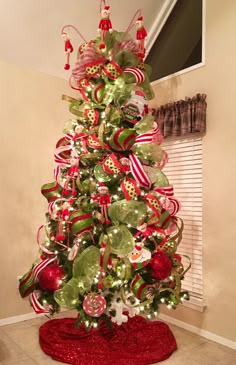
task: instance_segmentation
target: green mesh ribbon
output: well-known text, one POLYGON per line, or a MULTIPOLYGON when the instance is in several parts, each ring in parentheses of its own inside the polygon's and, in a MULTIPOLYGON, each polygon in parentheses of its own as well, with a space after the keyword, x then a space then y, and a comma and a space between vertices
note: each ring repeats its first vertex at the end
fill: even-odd
POLYGON ((97 274, 99 270, 99 263, 100 251, 97 247, 93 246, 88 246, 75 260, 73 266, 73 278, 66 283, 62 289, 55 291, 54 296, 55 299, 58 304, 64 307, 71 308, 75 308, 78 304, 78 294, 84 294, 84 292, 88 292, 91 288, 94 278, 97 274))
POLYGON ((132 147, 132 151, 134 152, 136 156, 142 159, 146 159, 153 162, 159 162, 161 161, 163 157, 163 153, 162 149, 159 145, 152 143, 147 143, 143 144, 136 144, 132 147))
POLYGON ((136 131, 138 134, 142 134, 151 131, 153 129, 154 117, 152 115, 148 114, 146 115, 145 115, 143 119, 137 123, 136 123, 134 127, 136 131))
POLYGON ((111 253, 118 254, 116 255, 121 256, 129 254, 133 249, 135 243, 132 235, 125 225, 122 225, 118 226, 114 226, 110 227, 106 230, 106 234, 102 234, 100 237, 100 243, 103 242, 107 244, 105 245, 110 245, 110 249, 111 253))
POLYGON ((58 290, 54 292, 54 298, 57 303, 61 306, 69 309, 73 309, 77 307, 79 303, 78 297, 80 289, 79 286, 79 279, 77 278, 71 278, 66 284, 63 288, 58 290))
POLYGON ((157 168, 158 167, 146 166, 144 165, 143 167, 146 173, 147 173, 152 184, 154 184, 154 187, 162 187, 169 186, 169 182, 168 179, 164 173, 164 172, 157 168))
POLYGON ((147 207, 145 203, 144 202, 134 201, 135 200, 128 201, 124 199, 116 202, 111 205, 108 211, 109 216, 114 224, 119 223, 125 223, 135 228, 143 221, 144 221, 147 213, 147 207))

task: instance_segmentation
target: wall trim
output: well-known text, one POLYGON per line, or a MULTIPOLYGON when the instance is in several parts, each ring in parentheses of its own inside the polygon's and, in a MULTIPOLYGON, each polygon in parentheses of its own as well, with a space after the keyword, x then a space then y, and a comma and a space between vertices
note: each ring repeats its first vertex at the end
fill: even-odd
POLYGON ((190 332, 194 333, 210 340, 216 342, 225 346, 233 349, 236 350, 236 342, 230 340, 223 337, 197 327, 191 325, 185 322, 183 322, 172 317, 160 313, 158 317, 159 319, 189 331, 190 332))
POLYGON ((15 324, 16 323, 25 321, 37 318, 43 316, 43 314, 37 314, 34 312, 30 312, 32 313, 28 313, 21 315, 11 317, 0 319, 0 327, 3 326, 11 324, 15 324))

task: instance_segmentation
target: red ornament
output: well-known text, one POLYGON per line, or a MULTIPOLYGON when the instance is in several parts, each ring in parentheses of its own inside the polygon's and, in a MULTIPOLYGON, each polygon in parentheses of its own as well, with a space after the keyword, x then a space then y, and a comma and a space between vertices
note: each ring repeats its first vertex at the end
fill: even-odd
POLYGON ((162 252, 156 252, 152 257, 149 266, 151 269, 151 275, 154 279, 159 280, 163 280, 167 278, 171 273, 172 267, 171 259, 162 252))
POLYGON ((48 290, 53 291, 57 290, 60 286, 62 277, 64 276, 64 273, 63 268, 56 264, 51 264, 47 266, 40 272, 39 277, 39 286, 44 290, 48 290))

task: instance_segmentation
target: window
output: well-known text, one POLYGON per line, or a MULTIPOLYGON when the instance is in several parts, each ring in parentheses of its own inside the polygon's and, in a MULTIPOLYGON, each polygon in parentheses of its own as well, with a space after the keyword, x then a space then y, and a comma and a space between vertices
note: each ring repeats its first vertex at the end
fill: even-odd
POLYGON ((153 70, 152 69, 151 81, 157 80, 183 70, 189 69, 197 65, 203 65, 204 60, 203 53, 203 43, 204 39, 203 24, 203 4, 204 0, 177 0, 171 12, 160 31, 146 58, 145 62, 151 65, 153 70))
MULTIPOLYGON (((203 252, 202 241, 202 138, 198 136, 194 137, 183 137, 167 138, 163 144, 163 148, 168 154, 169 160, 163 171, 167 175, 170 184, 173 184, 175 197, 181 202, 181 210, 177 215, 183 219, 184 227, 183 238, 178 248, 177 252, 182 255, 186 255, 190 257, 192 262, 192 267, 187 273, 182 284, 184 289, 187 289, 191 294, 190 304, 186 303, 186 305, 202 311, 203 309, 203 289, 202 266, 202 256, 203 252)), ((183 257, 183 263, 188 266, 188 260, 183 257)))

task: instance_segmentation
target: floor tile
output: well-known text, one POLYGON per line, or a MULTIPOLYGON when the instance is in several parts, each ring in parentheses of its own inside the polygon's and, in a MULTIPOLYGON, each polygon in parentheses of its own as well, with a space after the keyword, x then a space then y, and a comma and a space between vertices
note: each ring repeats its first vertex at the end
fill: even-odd
POLYGON ((6 326, 2 327, 4 333, 23 351, 27 354, 31 355, 32 354, 41 354, 41 350, 39 347, 38 335, 39 327, 42 321, 42 319, 39 320, 35 320, 24 322, 18 324, 6 326))
POLYGON ((198 363, 198 365, 229 365, 232 363, 236 364, 236 354, 228 352, 223 349, 216 344, 210 343, 207 342, 202 344, 197 347, 195 347, 186 353, 186 357, 185 360, 190 364, 194 361, 198 363))
POLYGON ((172 331, 176 339, 177 345, 179 351, 188 351, 195 347, 196 347, 204 343, 208 342, 208 340, 202 337, 182 329, 172 328, 170 325, 170 328, 172 331))
POLYGON ((16 345, 4 332, 1 328, 0 331, 0 364, 3 365, 11 365, 15 363, 19 363, 22 359, 23 360, 27 359, 27 355, 23 352, 21 348, 16 345))
POLYGON ((54 360, 49 356, 45 354, 41 353, 43 354, 40 356, 38 356, 34 358, 35 364, 40 365, 55 365, 57 364, 58 365, 63 363, 54 360))
POLYGON ((11 365, 38 365, 38 363, 37 363, 33 360, 29 358, 25 358, 27 359, 11 363, 9 364, 11 365))

